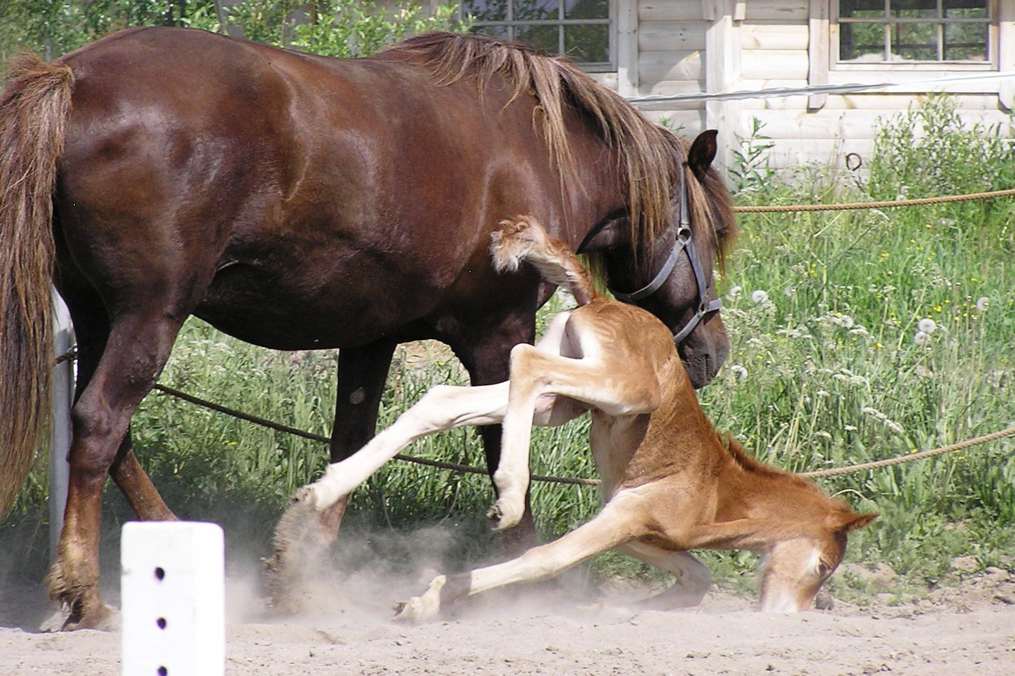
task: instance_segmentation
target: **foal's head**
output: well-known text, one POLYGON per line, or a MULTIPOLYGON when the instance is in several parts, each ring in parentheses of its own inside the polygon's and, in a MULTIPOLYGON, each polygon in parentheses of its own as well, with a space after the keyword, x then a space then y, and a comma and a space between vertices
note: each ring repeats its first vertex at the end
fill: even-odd
POLYGON ((632 241, 637 235, 626 218, 619 218, 602 226, 583 244, 581 253, 595 253, 601 258, 608 286, 617 298, 646 309, 666 324, 674 335, 679 353, 694 387, 700 388, 711 380, 728 356, 730 343, 719 312, 712 274, 717 263, 721 266, 736 231, 730 197, 719 175, 711 166, 717 152, 716 131, 710 130, 699 135, 689 147, 674 137, 665 137, 672 148, 676 168, 665 225, 656 233, 641 233, 645 241, 632 241))
POLYGON ((862 514, 854 512, 842 503, 821 496, 826 505, 815 505, 803 512, 813 511, 813 521, 792 536, 781 538, 769 544, 762 560, 760 610, 772 612, 793 612, 809 608, 818 591, 842 561, 846 548, 848 533, 867 525, 878 516, 872 513, 862 514))

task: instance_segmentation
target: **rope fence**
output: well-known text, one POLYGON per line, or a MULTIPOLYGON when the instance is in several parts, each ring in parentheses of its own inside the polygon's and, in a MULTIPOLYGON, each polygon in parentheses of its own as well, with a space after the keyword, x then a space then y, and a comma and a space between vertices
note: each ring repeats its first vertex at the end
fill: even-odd
POLYGON ((1015 187, 1002 190, 954 195, 907 199, 825 204, 768 205, 748 206, 734 206, 734 211, 738 213, 780 213, 834 211, 907 207, 992 199, 1015 196, 1015 187))
MULTIPOLYGON (((734 207, 738 213, 777 213, 831 211, 907 207, 1010 197, 1015 196, 1015 188, 995 191, 912 199, 829 204, 817 204, 746 206, 734 207)), ((999 440, 1006 437, 1015 436, 1015 425, 1006 429, 971 438, 945 446, 886 459, 836 468, 830 468, 799 473, 799 477, 824 478, 844 475, 922 460, 999 440)), ((155 391, 182 401, 269 429, 320 443, 329 443, 331 438, 293 427, 216 403, 163 384, 156 383, 153 387, 155 391)), ((488 475, 487 470, 469 465, 428 459, 397 453, 396 460, 464 474, 488 475)), ((598 486, 601 481, 594 479, 540 475, 534 474, 531 479, 537 482, 567 485, 598 486)), ((75 360, 77 355, 76 348, 56 357, 54 365, 75 360)))
MULTIPOLYGON (((1015 436, 1015 425, 1006 429, 971 438, 945 446, 881 460, 840 467, 796 473, 800 476, 808 478, 824 478, 844 475, 922 460, 999 440, 1006 437, 1015 436)), ((201 398, 176 388, 157 383, 152 388, 157 392, 185 402, 269 429, 324 444, 331 442, 329 437, 303 430, 201 398)), ((400 461, 465 474, 488 475, 487 470, 479 467, 457 463, 435 460, 402 454, 398 454, 393 457, 400 461)), ((601 482, 596 479, 533 474, 531 481, 563 485, 598 486, 601 482)), ((76 350, 72 350, 56 358, 55 364, 76 360, 76 350)))

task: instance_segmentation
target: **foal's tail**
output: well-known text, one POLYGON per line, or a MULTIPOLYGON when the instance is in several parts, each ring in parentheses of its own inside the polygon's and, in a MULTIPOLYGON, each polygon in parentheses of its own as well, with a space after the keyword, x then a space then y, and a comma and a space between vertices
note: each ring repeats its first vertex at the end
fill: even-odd
POLYGON ((491 251, 495 267, 499 272, 516 270, 522 261, 527 261, 537 268, 545 280, 564 287, 573 295, 579 305, 585 305, 598 296, 589 273, 574 253, 562 242, 549 236, 539 222, 531 216, 518 216, 512 220, 503 220, 499 224, 502 228, 492 234, 491 251))
POLYGON ((73 78, 70 68, 61 64, 48 64, 32 54, 21 55, 9 63, 7 85, 0 97, 0 277, 0 518, 9 510, 32 463, 38 433, 46 417, 52 355, 51 338, 51 293, 54 253, 52 193, 55 185, 58 159, 62 153, 66 118, 70 107, 73 78))

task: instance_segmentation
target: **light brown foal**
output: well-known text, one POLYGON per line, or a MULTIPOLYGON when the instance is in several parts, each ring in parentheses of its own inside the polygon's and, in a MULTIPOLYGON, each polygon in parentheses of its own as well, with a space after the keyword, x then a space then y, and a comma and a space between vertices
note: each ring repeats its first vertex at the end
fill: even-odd
POLYGON ((521 517, 527 481, 531 425, 558 425, 591 411, 591 446, 602 482, 603 509, 594 519, 554 542, 533 548, 514 560, 449 577, 437 576, 424 594, 400 605, 398 618, 416 620, 432 618, 453 601, 509 584, 546 578, 613 547, 679 576, 676 586, 653 599, 660 608, 697 605, 711 584, 708 569, 687 551, 700 548, 747 549, 763 554, 760 608, 769 611, 797 611, 809 607, 818 590, 842 560, 848 533, 871 522, 877 515, 854 513, 845 503, 828 498, 813 483, 750 458, 736 442, 721 438, 705 417, 675 349, 670 331, 656 318, 640 308, 604 298, 595 291, 587 271, 563 244, 551 239, 533 218, 519 217, 494 234, 492 253, 498 270, 514 270, 524 261, 536 266, 546 280, 568 287, 581 306, 556 316, 538 345, 519 344, 511 351, 510 382, 481 387, 435 387, 362 450, 344 461, 330 465, 323 479, 300 490, 294 508, 324 510, 349 493, 407 444, 427 434, 463 425, 503 424, 502 460, 494 478, 499 498, 489 512, 497 528, 513 527, 521 517))

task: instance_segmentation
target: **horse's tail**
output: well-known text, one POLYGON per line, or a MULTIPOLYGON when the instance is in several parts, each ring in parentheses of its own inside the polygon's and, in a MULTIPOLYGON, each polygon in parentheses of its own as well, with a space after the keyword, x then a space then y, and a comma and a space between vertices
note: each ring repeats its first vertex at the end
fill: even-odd
POLYGON ((71 68, 61 64, 49 64, 32 54, 18 56, 9 64, 7 85, 0 97, 0 277, 0 518, 9 510, 32 463, 37 437, 48 412, 48 391, 52 364, 51 329, 52 314, 51 290, 54 259, 53 214, 52 196, 56 179, 58 159, 62 153, 66 121, 70 106, 73 78, 71 68))
POLYGON ((516 270, 522 261, 527 261, 537 268, 545 280, 565 287, 575 298, 579 305, 585 305, 598 296, 590 274, 577 257, 564 243, 549 236, 539 222, 530 216, 519 216, 512 220, 504 220, 499 223, 500 229, 492 234, 491 251, 495 267, 499 272, 516 270))

